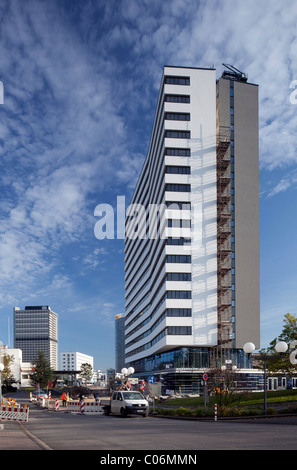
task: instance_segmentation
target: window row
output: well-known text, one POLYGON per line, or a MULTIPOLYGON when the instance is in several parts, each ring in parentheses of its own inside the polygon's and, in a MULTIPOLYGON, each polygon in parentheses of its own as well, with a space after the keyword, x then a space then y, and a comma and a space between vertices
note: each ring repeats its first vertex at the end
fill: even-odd
POLYGON ((191 281, 191 273, 167 273, 167 281, 191 281))
POLYGON ((165 102, 183 103, 190 103, 190 95, 182 95, 170 94, 166 94, 165 97, 165 102))
POLYGON ((165 155, 168 156, 175 156, 190 157, 191 155, 191 149, 177 148, 166 148, 165 151, 165 155))
POLYGON ((181 238, 168 237, 168 238, 166 241, 166 245, 179 246, 190 245, 191 243, 191 238, 185 238, 181 237, 181 238))
POLYGON ((165 191, 182 192, 191 192, 191 185, 189 184, 169 184, 169 183, 165 185, 165 191))
POLYGON ((190 85, 190 77, 174 76, 165 76, 164 81, 165 84, 184 85, 190 85))
POLYGON ((188 326, 171 326, 167 328, 167 335, 191 335, 192 333, 192 327, 188 326))
POLYGON ((167 208, 173 210, 191 210, 191 203, 189 202, 168 201, 165 202, 167 208))
POLYGON ((191 255, 167 255, 166 258, 166 262, 169 263, 186 263, 190 264, 191 262, 191 255))
POLYGON ((173 138, 190 139, 191 137, 191 132, 189 131, 171 130, 166 130, 165 133, 165 138, 173 138))
POLYGON ((191 220, 177 219, 168 219, 168 225, 166 225, 170 228, 191 228, 191 220))
POLYGON ((188 308, 171 308, 167 309, 167 316, 170 317, 191 317, 192 315, 192 309, 188 308))
POLYGON ((180 113, 166 112, 165 115, 165 120, 169 120, 186 121, 190 121, 190 113, 180 113))
POLYGON ((167 294, 167 298, 170 299, 191 299, 192 297, 192 292, 190 291, 168 291, 167 294))
POLYGON ((165 173, 170 174, 191 174, 191 168, 188 166, 166 166, 165 169, 165 173))

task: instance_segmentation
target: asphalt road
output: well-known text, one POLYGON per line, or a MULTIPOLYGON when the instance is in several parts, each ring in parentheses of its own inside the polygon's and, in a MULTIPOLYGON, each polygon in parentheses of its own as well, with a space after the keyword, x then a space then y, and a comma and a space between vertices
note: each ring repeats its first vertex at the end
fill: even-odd
POLYGON ((36 405, 30 405, 29 423, 23 424, 27 432, 32 438, 37 437, 39 443, 44 445, 44 449, 58 450, 137 451, 171 451, 230 450, 297 450, 297 417, 291 418, 279 418, 255 420, 213 421, 207 422, 153 417, 131 416, 124 418, 117 416, 109 416, 94 414, 85 415, 51 411, 43 409, 36 405))

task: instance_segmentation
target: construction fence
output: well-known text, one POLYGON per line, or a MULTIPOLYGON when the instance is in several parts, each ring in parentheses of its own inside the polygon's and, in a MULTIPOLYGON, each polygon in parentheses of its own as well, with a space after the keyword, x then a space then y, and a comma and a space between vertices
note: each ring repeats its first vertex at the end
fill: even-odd
POLYGON ((71 399, 64 404, 62 400, 58 399, 52 399, 42 398, 40 405, 45 408, 49 409, 51 411, 55 411, 57 412, 62 411, 66 411, 76 413, 82 413, 87 414, 92 413, 103 414, 104 412, 103 408, 99 402, 93 401, 87 401, 83 400, 81 401, 75 400, 71 400, 71 399))
POLYGON ((5 421, 9 421, 28 422, 29 416, 29 408, 27 405, 23 405, 17 404, 15 400, 13 399, 5 399, 7 400, 1 402, 0 413, 0 420, 1 422, 5 421))

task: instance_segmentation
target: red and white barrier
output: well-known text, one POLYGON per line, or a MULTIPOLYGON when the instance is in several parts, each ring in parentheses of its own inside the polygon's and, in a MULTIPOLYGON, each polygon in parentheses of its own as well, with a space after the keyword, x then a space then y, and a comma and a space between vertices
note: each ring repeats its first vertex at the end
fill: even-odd
POLYGON ((29 416, 29 409, 28 407, 20 408, 14 408, 6 406, 4 406, 0 408, 0 417, 1 421, 11 421, 28 422, 29 416))
POLYGON ((94 413, 103 414, 104 410, 100 403, 84 401, 73 401, 71 400, 67 402, 67 406, 65 407, 60 405, 60 400, 46 400, 46 405, 49 410, 62 411, 68 411, 76 413, 81 413, 85 414, 90 413, 94 413))
POLYGON ((84 404, 83 412, 86 413, 98 413, 103 414, 104 412, 104 410, 100 403, 92 402, 80 402, 84 404))
POLYGON ((216 422, 217 420, 217 404, 215 404, 215 417, 214 418, 216 422))

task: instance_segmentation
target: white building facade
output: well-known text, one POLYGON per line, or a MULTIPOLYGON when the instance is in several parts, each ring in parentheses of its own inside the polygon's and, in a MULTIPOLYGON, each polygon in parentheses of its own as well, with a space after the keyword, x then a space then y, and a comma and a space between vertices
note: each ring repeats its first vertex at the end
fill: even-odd
MULTIPOLYGON (((88 364, 92 367, 92 371, 94 366, 94 361, 93 357, 79 352, 61 352, 60 355, 60 371, 80 371, 81 369, 81 365, 84 364, 88 364)), ((77 377, 79 378, 79 374, 77 377)))
POLYGON ((11 374, 16 381, 11 385, 18 389, 32 386, 31 379, 33 372, 33 367, 31 363, 27 363, 23 362, 22 349, 10 348, 5 345, 0 348, 0 362, 4 363, 4 356, 10 356, 11 360, 9 367, 11 374))

